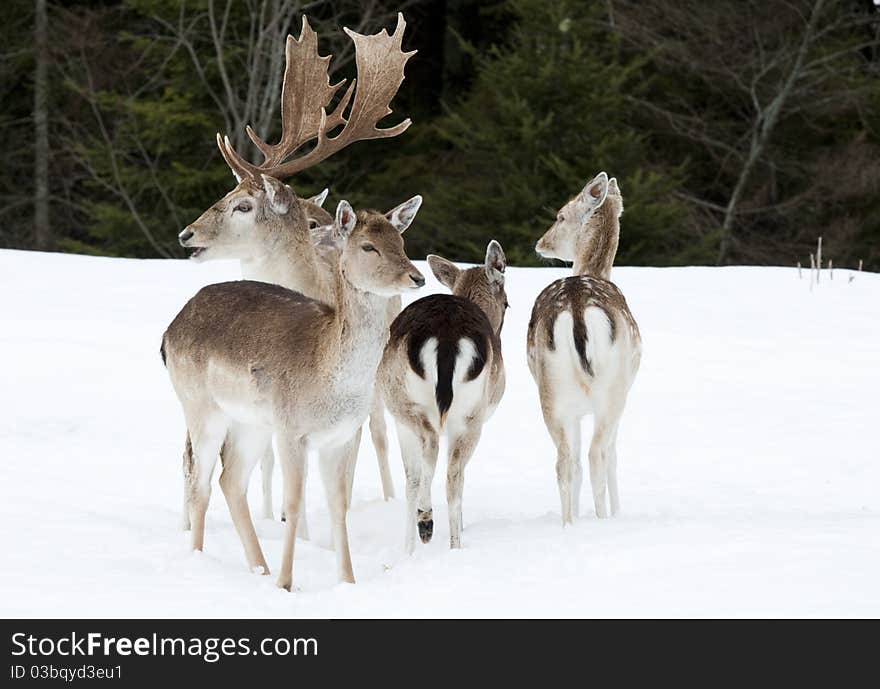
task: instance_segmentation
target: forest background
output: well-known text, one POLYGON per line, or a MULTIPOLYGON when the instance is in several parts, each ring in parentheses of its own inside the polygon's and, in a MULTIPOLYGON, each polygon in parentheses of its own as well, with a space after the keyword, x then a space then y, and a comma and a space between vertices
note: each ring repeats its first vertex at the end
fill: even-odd
POLYGON ((880 9, 876 0, 595 0, 396 0, 187 0, 122 0, 99 2, 8 0, 0 4, 0 247, 136 257, 183 257, 176 234, 235 184, 215 145, 215 132, 227 133, 238 151, 256 157, 244 129, 249 123, 265 138, 278 137, 284 36, 298 35, 304 13, 319 34, 321 53, 334 55, 332 79, 354 76, 353 50, 342 25, 366 34, 393 27, 399 9, 408 20, 404 49, 416 49, 388 123, 410 116, 415 124, 399 138, 358 144, 290 181, 300 196, 331 187, 330 206, 345 197, 357 207, 389 208, 419 192, 426 200, 407 245, 413 258, 433 251, 457 260, 480 260, 488 237, 501 240, 513 265, 537 265, 534 242, 552 222, 557 210, 600 169, 618 178, 625 204, 618 263, 631 265, 806 264, 819 235, 834 266, 880 270, 880 9))

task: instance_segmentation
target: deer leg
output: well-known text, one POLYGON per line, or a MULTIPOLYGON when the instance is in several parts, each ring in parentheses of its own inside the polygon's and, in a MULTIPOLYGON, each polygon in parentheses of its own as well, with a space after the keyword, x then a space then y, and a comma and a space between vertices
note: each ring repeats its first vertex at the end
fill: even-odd
POLYGON ((346 505, 350 509, 353 493, 353 485, 357 460, 361 440, 362 430, 361 426, 350 441, 341 446, 345 453, 344 458, 343 467, 345 486, 346 505))
MULTIPOLYGON (((349 583, 355 583, 351 558, 346 520, 348 508, 348 491, 347 468, 351 455, 350 442, 339 447, 321 449, 320 454, 320 468, 330 514, 334 547, 336 556, 338 580, 349 583)), ((356 434, 358 441, 360 432, 356 434)))
MULTIPOLYGON (((263 458, 261 468, 262 472, 263 490, 263 506, 264 518, 272 519, 272 486, 271 482, 274 460, 274 455, 270 444, 263 458)), ((305 492, 304 490, 300 506, 300 512, 298 520, 297 537, 302 540, 309 540, 310 538, 307 518, 306 513, 306 501, 305 492)), ((280 518, 282 522, 286 522, 286 514, 282 504, 280 518)), ((307 478, 307 473, 308 461, 305 465, 304 482, 307 478)))
POLYGON ((557 461, 556 466, 557 480, 560 497, 561 509, 563 526, 574 522, 574 496, 575 460, 574 449, 569 430, 573 425, 550 414, 545 413, 545 423, 557 449, 557 461))
POLYGON ((625 404, 625 395, 615 399, 615 403, 609 407, 605 414, 607 431, 604 451, 605 467, 611 515, 614 516, 618 514, 620 506, 617 477, 617 457, 616 444, 619 425, 625 404))
POLYGON ((287 517, 280 570, 277 585, 281 588, 291 591, 295 540, 301 507, 305 476, 307 455, 306 445, 303 438, 279 434, 278 440, 280 461, 284 483, 283 500, 284 509, 287 517))
POLYGON ((187 478, 187 488, 188 508, 191 524, 191 545, 193 550, 203 551, 204 543, 205 517, 211 493, 211 479, 227 430, 225 419, 217 414, 197 424, 189 424, 192 455, 191 470, 187 478))
POLYGON ((183 495, 182 518, 182 529, 188 532, 191 528, 191 522, 189 510, 190 499, 189 496, 190 490, 189 486, 190 480, 193 470, 193 461, 192 446, 189 431, 187 430, 183 455, 183 464, 182 468, 183 474, 183 495))
POLYGON ((417 434, 404 422, 398 420, 397 425, 398 437, 405 471, 406 481, 405 487, 407 504, 406 513, 406 533, 404 545, 404 549, 407 554, 412 554, 414 550, 417 516, 417 501, 420 481, 421 465, 421 445, 417 434))
POLYGON ((384 500, 389 500, 395 497, 394 485, 392 480, 388 458, 387 430, 383 405, 380 394, 377 389, 374 396, 373 405, 371 412, 369 425, 372 441, 375 449, 382 483, 384 500))
MULTIPOLYGON (((309 530, 306 512, 306 503, 305 486, 300 503, 300 511, 298 516, 297 537, 301 540, 310 540, 309 530)), ((308 459, 306 459, 303 469, 303 478, 304 486, 306 485, 308 476, 308 459)), ((281 522, 286 522, 286 514, 282 505, 281 518, 281 522)))
POLYGON ((460 548, 463 523, 462 516, 462 501, 464 474, 465 467, 473 453, 481 434, 481 423, 474 423, 460 434, 450 438, 447 474, 447 498, 449 513, 450 535, 450 548, 460 548))
POLYGON ((270 441, 263 453, 261 460, 262 503, 262 519, 273 519, 272 496, 272 478, 274 466, 274 456, 271 443, 270 441))
POLYGON ((431 489, 438 456, 439 439, 436 433, 431 429, 423 428, 419 434, 421 466, 417 505, 417 516, 419 536, 421 541, 426 544, 431 541, 433 534, 433 514, 431 496, 431 489))
POLYGON ((620 507, 617 477, 616 428, 606 451, 606 467, 608 491, 610 503, 611 516, 615 516, 619 513, 620 507))
POLYGON ((234 426, 229 432, 221 452, 222 472, 219 481, 228 505, 233 522, 243 546, 249 569, 261 568, 263 574, 269 574, 269 569, 261 549, 250 513, 247 498, 247 488, 252 471, 258 460, 264 460, 267 454, 266 449, 271 447, 271 436, 260 430, 254 430, 240 426, 234 426))
POLYGON ((606 500, 607 479, 606 460, 606 453, 608 428, 597 416, 592 440, 589 451, 590 477, 596 514, 598 518, 606 518, 608 514, 606 500))
POLYGON ((571 452, 572 476, 571 502, 572 506, 572 519, 578 519, 580 515, 580 501, 583 478, 583 467, 581 457, 581 419, 569 419, 566 429, 571 452))

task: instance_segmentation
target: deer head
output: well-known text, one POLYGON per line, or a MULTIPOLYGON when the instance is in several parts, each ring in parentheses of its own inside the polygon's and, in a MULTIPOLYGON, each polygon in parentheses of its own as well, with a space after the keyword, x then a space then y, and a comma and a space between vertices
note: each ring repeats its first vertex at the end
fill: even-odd
POLYGON ((505 312, 509 305, 504 286, 504 272, 506 268, 506 258, 501 245, 495 240, 491 240, 487 247, 484 265, 462 270, 449 260, 436 255, 428 255, 427 260, 433 273, 441 283, 450 289, 453 295, 469 299, 482 309, 496 333, 500 334, 503 325, 505 312))
POLYGON ((303 233, 333 222, 332 216, 321 207, 327 191, 308 199, 298 199, 292 188, 271 177, 263 176, 257 184, 247 179, 212 206, 179 234, 180 245, 193 250, 189 258, 196 261, 223 259, 249 259, 266 250, 270 250, 291 231, 303 233))
POLYGON ((402 292, 422 287, 426 280, 405 254, 402 233, 409 227, 422 202, 422 196, 416 196, 384 214, 378 211, 364 210, 356 213, 347 201, 341 201, 337 207, 331 238, 340 250, 340 268, 343 275, 356 289, 386 297, 392 297, 402 292))
POLYGON ((358 79, 354 79, 328 115, 327 109, 346 80, 329 84, 328 68, 331 57, 318 55, 317 36, 304 16, 299 40, 288 35, 285 52, 286 64, 281 97, 281 138, 277 144, 268 144, 248 126, 246 132, 265 160, 259 164, 250 163, 237 153, 228 139, 217 134, 218 147, 239 184, 180 234, 181 245, 195 249, 192 258, 248 258, 247 252, 255 245, 264 247, 266 238, 271 241, 279 227, 307 238, 309 230, 332 223, 332 217, 320 208, 327 191, 305 202, 281 181, 317 164, 355 141, 393 137, 405 131, 411 123, 409 119, 389 128, 377 128, 378 122, 391 112, 390 103, 403 81, 405 63, 416 51, 403 52, 401 48, 406 23, 399 13, 397 27, 391 36, 384 30, 369 37, 344 29, 355 45, 358 79), (311 142, 315 142, 306 153, 292 157, 311 142))
POLYGON ((598 174, 585 186, 581 192, 562 207, 559 211, 555 222, 536 244, 536 252, 546 258, 555 258, 565 261, 575 261, 594 252, 598 246, 609 246, 613 243, 612 261, 617 245, 618 219, 623 210, 622 199, 616 178, 609 179, 604 171, 598 174))

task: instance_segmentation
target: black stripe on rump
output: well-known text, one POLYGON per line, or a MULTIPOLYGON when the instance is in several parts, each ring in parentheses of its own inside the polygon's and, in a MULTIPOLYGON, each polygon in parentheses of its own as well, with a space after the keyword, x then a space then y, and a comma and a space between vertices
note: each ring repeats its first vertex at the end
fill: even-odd
POLYGON ((489 343, 493 333, 488 320, 482 310, 469 300, 451 295, 429 295, 413 303, 402 312, 391 325, 390 342, 393 345, 406 337, 407 355, 410 367, 421 378, 426 378, 420 355, 425 342, 432 337, 437 339, 437 367, 438 377, 435 394, 441 418, 451 406, 453 398, 452 382, 456 360, 459 353, 459 341, 466 337, 473 342, 476 352, 465 378, 469 383, 481 374, 488 358, 489 343))

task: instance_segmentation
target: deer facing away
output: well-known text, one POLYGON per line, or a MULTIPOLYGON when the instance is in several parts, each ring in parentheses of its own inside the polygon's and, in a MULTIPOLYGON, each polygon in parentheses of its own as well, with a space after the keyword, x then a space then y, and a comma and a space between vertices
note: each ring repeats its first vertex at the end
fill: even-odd
MULTIPOLYGON (((405 22, 398 14, 398 25, 392 37, 383 31, 373 36, 363 36, 347 30, 355 45, 358 69, 364 72, 347 119, 343 112, 352 98, 353 83, 329 116, 326 108, 344 81, 331 86, 326 72, 331 58, 318 55, 317 36, 304 16, 300 39, 287 36, 286 64, 282 90, 282 136, 279 144, 268 145, 249 128, 247 132, 266 160, 259 167, 240 158, 226 139, 217 138, 218 146, 240 184, 179 234, 182 246, 192 249, 191 259, 198 261, 235 258, 241 261, 243 278, 279 284, 330 304, 335 297, 333 276, 339 254, 332 242, 320 242, 334 218, 321 208, 328 190, 309 199, 296 201, 298 208, 282 216, 262 212, 259 200, 248 193, 264 194, 258 176, 264 173, 279 178, 289 176, 322 160, 357 139, 384 138, 402 133, 409 125, 409 119, 389 129, 377 129, 374 123, 392 111, 387 106, 402 82, 405 63, 412 54, 400 51, 405 22), (318 142, 309 154, 285 163, 286 158, 313 138, 318 142), (326 134, 340 124, 346 124, 342 132, 331 139, 326 134)), ((386 500, 395 494, 387 457, 387 437, 383 408, 378 398, 374 404, 370 426, 386 500)), ((271 478, 274 461, 271 444, 262 460, 263 517, 272 518, 271 478)), ((400 310, 400 297, 391 297, 388 306, 388 323, 400 310)), ((422 198, 414 197, 399 212, 414 215, 422 198)), ((300 534, 308 537, 304 513, 300 520, 300 534)), ((188 514, 184 509, 184 528, 189 528, 188 514)), ((353 452, 359 444, 359 434, 353 452)))
POLYGON ((607 517, 606 489, 612 516, 619 511, 616 442, 618 427, 630 387, 638 371, 641 354, 640 332, 622 293, 609 279, 619 239, 619 218, 624 207, 616 180, 601 172, 559 211, 556 222, 537 243, 536 252, 545 257, 574 262, 574 275, 551 283, 535 300, 528 331, 527 350, 529 369, 537 385, 545 423, 557 449, 556 470, 564 525, 578 517, 582 473, 581 458, 581 420, 588 412, 594 414, 594 428, 588 454, 593 496, 597 517, 607 517))
POLYGON ((450 547, 457 548, 461 545, 462 517, 461 507, 465 467, 478 444, 483 424, 495 410, 504 392, 505 378, 500 339, 507 301, 504 285, 505 256, 499 243, 493 240, 488 246, 484 265, 462 270, 446 259, 431 255, 427 260, 438 280, 452 291, 451 295, 438 294, 422 298, 404 309, 391 325, 390 338, 382 358, 377 380, 389 410, 395 418, 405 468, 407 504, 405 550, 410 554, 414 549, 416 527, 423 543, 430 542, 433 532, 431 486, 438 456, 439 435, 448 436, 447 500, 449 509, 450 547))
POLYGON ((192 525, 192 547, 202 549, 211 471, 220 452, 224 467, 221 483, 250 566, 265 566, 245 498, 246 480, 258 456, 266 457, 272 432, 276 433, 285 481, 284 504, 289 519, 279 585, 290 588, 294 539, 299 515, 289 507, 300 507, 305 452, 309 446, 320 450, 320 464, 330 506, 340 577, 353 581, 345 520, 360 427, 372 402, 376 369, 387 335, 387 303, 402 290, 421 287, 425 280, 404 255, 400 233, 410 224, 421 200, 419 196, 384 215, 374 211, 355 213, 347 203, 339 203, 331 235, 336 252, 316 251, 310 235, 306 206, 281 180, 320 162, 354 141, 395 136, 409 127, 409 119, 382 130, 375 125, 391 112, 389 104, 402 82, 405 63, 412 54, 401 51, 405 22, 400 14, 395 32, 365 36, 346 30, 354 42, 359 79, 356 93, 352 82, 328 115, 327 108, 344 81, 330 86, 326 58, 317 56, 317 39, 305 20, 299 42, 288 36, 282 103, 282 136, 278 144, 269 145, 248 128, 248 134, 265 159, 259 166, 240 157, 226 138, 217 137, 218 146, 240 184, 204 214, 199 222, 212 218, 230 230, 219 246, 246 235, 256 226, 289 232, 309 259, 300 265, 316 277, 309 283, 327 299, 320 302, 277 285, 247 281, 207 287, 189 302, 165 333, 162 352, 186 418, 188 433, 184 455, 185 501, 192 525), (321 261, 331 267, 323 284, 319 276, 321 261), (315 145, 296 158, 290 157, 312 140, 315 145), (290 70, 300 56, 301 72, 290 70))

